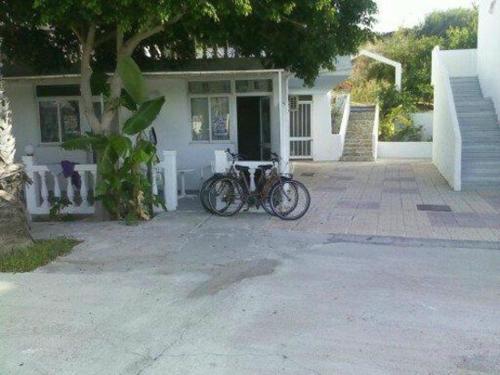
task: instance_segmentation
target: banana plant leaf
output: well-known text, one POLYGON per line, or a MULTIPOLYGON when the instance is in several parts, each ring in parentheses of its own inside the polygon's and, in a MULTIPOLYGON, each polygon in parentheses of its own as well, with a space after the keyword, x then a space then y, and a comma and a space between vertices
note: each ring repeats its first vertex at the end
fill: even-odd
POLYGON ((165 97, 158 97, 158 98, 147 101, 142 104, 137 111, 126 122, 123 127, 123 133, 130 135, 134 135, 139 133, 149 127, 156 118, 160 112, 163 105, 165 101, 165 97))
POLYGON ((122 80, 123 85, 125 89, 132 98, 137 104, 142 104, 146 99, 146 86, 144 78, 140 69, 133 59, 130 57, 121 58, 118 62, 117 69, 120 76, 122 80))

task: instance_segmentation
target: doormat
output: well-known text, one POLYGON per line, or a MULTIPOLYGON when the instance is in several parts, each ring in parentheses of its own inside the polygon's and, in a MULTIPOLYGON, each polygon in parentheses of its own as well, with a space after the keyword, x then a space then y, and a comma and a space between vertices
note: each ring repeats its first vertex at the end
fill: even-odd
POLYGON ((452 211, 450 207, 447 205, 438 205, 424 204, 420 204, 416 206, 419 211, 423 211, 442 212, 450 212, 452 211))

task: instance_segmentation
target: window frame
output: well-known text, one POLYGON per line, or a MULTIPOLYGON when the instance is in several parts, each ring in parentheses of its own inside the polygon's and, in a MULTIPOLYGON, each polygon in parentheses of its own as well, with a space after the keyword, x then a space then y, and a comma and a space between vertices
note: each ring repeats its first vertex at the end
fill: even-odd
POLYGON ((189 108, 189 122, 191 143, 202 144, 225 144, 232 143, 232 133, 231 129, 232 123, 231 99, 234 95, 231 93, 222 93, 218 94, 188 94, 189 108), (211 102, 213 98, 226 98, 228 101, 228 106, 229 110, 228 114, 229 122, 229 126, 228 130, 229 134, 227 140, 214 140, 212 132, 212 113, 211 102), (208 103, 208 122, 209 130, 208 128, 209 140, 197 140, 193 139, 193 129, 192 120, 193 116, 192 107, 192 99, 207 99, 208 103))
MULTIPOLYGON (((62 124, 60 103, 66 101, 76 101, 78 104, 79 119, 80 135, 83 135, 83 120, 85 116, 82 112, 82 101, 80 96, 43 96, 41 97, 36 97, 37 115, 38 126, 40 143, 41 146, 59 146, 64 143, 62 134, 63 126, 62 124), (42 122, 40 110, 40 102, 57 102, 58 138, 59 140, 55 142, 44 142, 42 139, 42 122)), ((92 103, 99 103, 101 107, 101 113, 103 113, 103 104, 101 98, 96 96, 92 97, 92 103)))

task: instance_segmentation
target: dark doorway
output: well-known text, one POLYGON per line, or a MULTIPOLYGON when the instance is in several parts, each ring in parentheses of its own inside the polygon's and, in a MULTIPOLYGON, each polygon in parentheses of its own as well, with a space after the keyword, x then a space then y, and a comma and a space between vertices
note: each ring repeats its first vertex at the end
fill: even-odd
POLYGON ((269 160, 271 151, 270 126, 270 101, 269 97, 237 97, 237 104, 238 138, 238 152, 243 155, 249 160, 269 160))

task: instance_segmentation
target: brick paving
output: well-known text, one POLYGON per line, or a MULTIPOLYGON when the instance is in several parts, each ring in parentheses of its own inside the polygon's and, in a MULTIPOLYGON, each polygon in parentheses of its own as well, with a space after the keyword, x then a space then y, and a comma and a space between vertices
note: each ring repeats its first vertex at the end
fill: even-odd
POLYGON ((271 225, 276 228, 334 234, 393 236, 411 238, 458 240, 500 241, 500 192, 454 192, 430 161, 411 161, 383 160, 375 162, 353 163, 296 163, 295 168, 295 176, 310 188, 312 200, 310 211, 304 218, 296 222, 285 222, 274 220, 271 225), (444 206, 428 210, 418 210, 419 205, 444 206))

